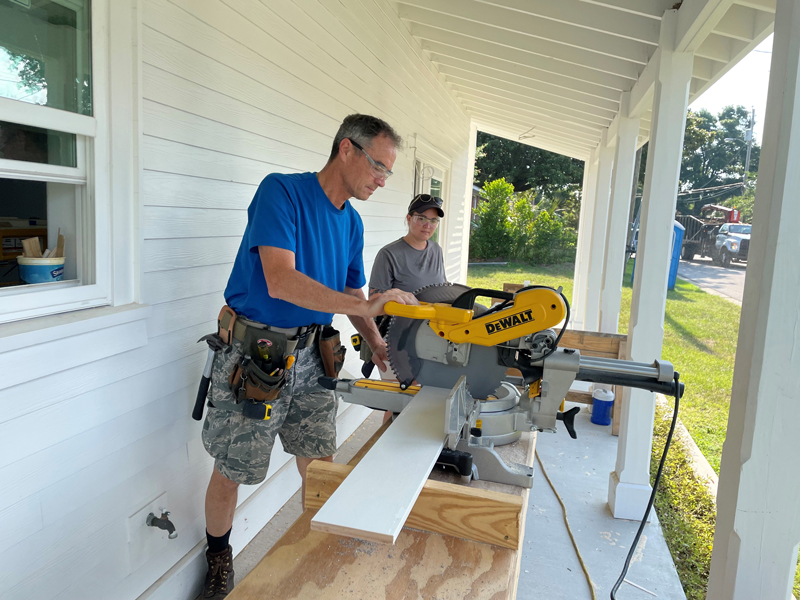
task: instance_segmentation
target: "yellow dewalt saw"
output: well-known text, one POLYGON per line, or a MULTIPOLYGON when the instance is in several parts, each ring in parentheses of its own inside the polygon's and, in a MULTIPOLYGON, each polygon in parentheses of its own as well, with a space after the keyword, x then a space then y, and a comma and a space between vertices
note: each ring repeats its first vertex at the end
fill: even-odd
POLYGON ((561 290, 543 286, 528 286, 514 293, 447 284, 424 287, 415 294, 421 305, 415 306, 386 303, 385 310, 393 319, 386 336, 389 360, 398 382, 368 380, 324 380, 323 384, 341 394, 344 400, 378 409, 400 412, 422 385, 450 389, 445 416, 445 449, 454 453, 455 460, 471 454, 470 472, 461 475, 529 487, 532 483, 532 469, 524 465, 506 465, 494 451, 494 446, 515 441, 523 431, 555 431, 557 421, 562 420, 572 438, 576 437, 573 424, 578 407, 563 413, 558 410, 574 381, 633 387, 670 395, 682 394, 683 387, 669 362, 659 361, 649 364, 620 360, 581 356, 578 350, 558 347, 569 320, 569 304, 561 290), (475 302, 478 297, 494 298, 498 302, 489 309, 475 302), (522 376, 508 376, 509 369, 517 369, 522 376))

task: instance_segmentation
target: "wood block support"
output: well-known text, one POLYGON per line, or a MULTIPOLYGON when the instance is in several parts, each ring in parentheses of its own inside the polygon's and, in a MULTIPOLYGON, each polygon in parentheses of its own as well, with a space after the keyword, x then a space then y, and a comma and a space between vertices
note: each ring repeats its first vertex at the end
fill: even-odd
MULTIPOLYGON (((506 548, 517 549, 520 541, 520 523, 523 504, 521 496, 472 488, 460 485, 427 480, 405 523, 406 527, 492 544, 506 548)), ((305 505, 307 509, 319 509, 353 470, 352 466, 318 461, 313 461, 307 471, 305 505)))

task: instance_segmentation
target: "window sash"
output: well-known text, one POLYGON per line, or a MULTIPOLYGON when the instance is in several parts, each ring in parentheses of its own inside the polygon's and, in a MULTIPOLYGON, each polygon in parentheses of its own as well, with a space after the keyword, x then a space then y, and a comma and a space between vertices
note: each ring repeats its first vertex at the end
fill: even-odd
POLYGON ((0 116, 2 120, 30 126, 77 134, 77 168, 66 167, 6 159, 0 159, 0 177, 75 184, 82 185, 89 196, 77 216, 83 237, 76 248, 80 279, 46 284, 15 286, 0 290, 0 323, 108 305, 112 304, 112 284, 111 203, 108 161, 110 151, 108 125, 109 78, 107 74, 110 42, 107 29, 98 25, 108 19, 108 3, 103 0, 96 0, 92 5, 94 25, 91 32, 93 97, 94 117, 6 98, 0 98, 0 116))

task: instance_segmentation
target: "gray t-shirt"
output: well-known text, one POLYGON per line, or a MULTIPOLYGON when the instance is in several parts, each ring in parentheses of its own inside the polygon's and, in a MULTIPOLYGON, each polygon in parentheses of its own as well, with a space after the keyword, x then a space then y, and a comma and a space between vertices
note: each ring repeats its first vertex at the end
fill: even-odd
POLYGON ((424 250, 417 250, 410 245, 402 238, 383 247, 378 253, 372 268, 369 284, 369 288, 383 291, 394 288, 412 293, 421 288, 433 284, 446 283, 446 276, 444 270, 442 249, 436 242, 429 240, 424 250))

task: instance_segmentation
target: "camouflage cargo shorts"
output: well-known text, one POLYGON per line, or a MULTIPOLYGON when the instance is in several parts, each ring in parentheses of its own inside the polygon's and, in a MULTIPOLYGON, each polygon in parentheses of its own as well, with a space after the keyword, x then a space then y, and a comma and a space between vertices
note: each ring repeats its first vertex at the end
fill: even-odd
POLYGON ((214 399, 233 402, 234 398, 228 385, 228 379, 235 364, 241 356, 241 343, 235 340, 229 353, 219 352, 214 359, 207 416, 203 428, 202 437, 205 448, 215 460, 215 466, 220 473, 232 481, 246 485, 258 484, 266 478, 276 435, 280 435, 283 450, 293 455, 309 458, 319 458, 333 455, 336 450, 336 402, 334 394, 318 385, 317 379, 325 373, 316 343, 295 351, 296 362, 287 374, 287 381, 278 398, 272 402, 272 417, 268 420, 262 421, 250 419, 237 412, 213 407, 214 399))

